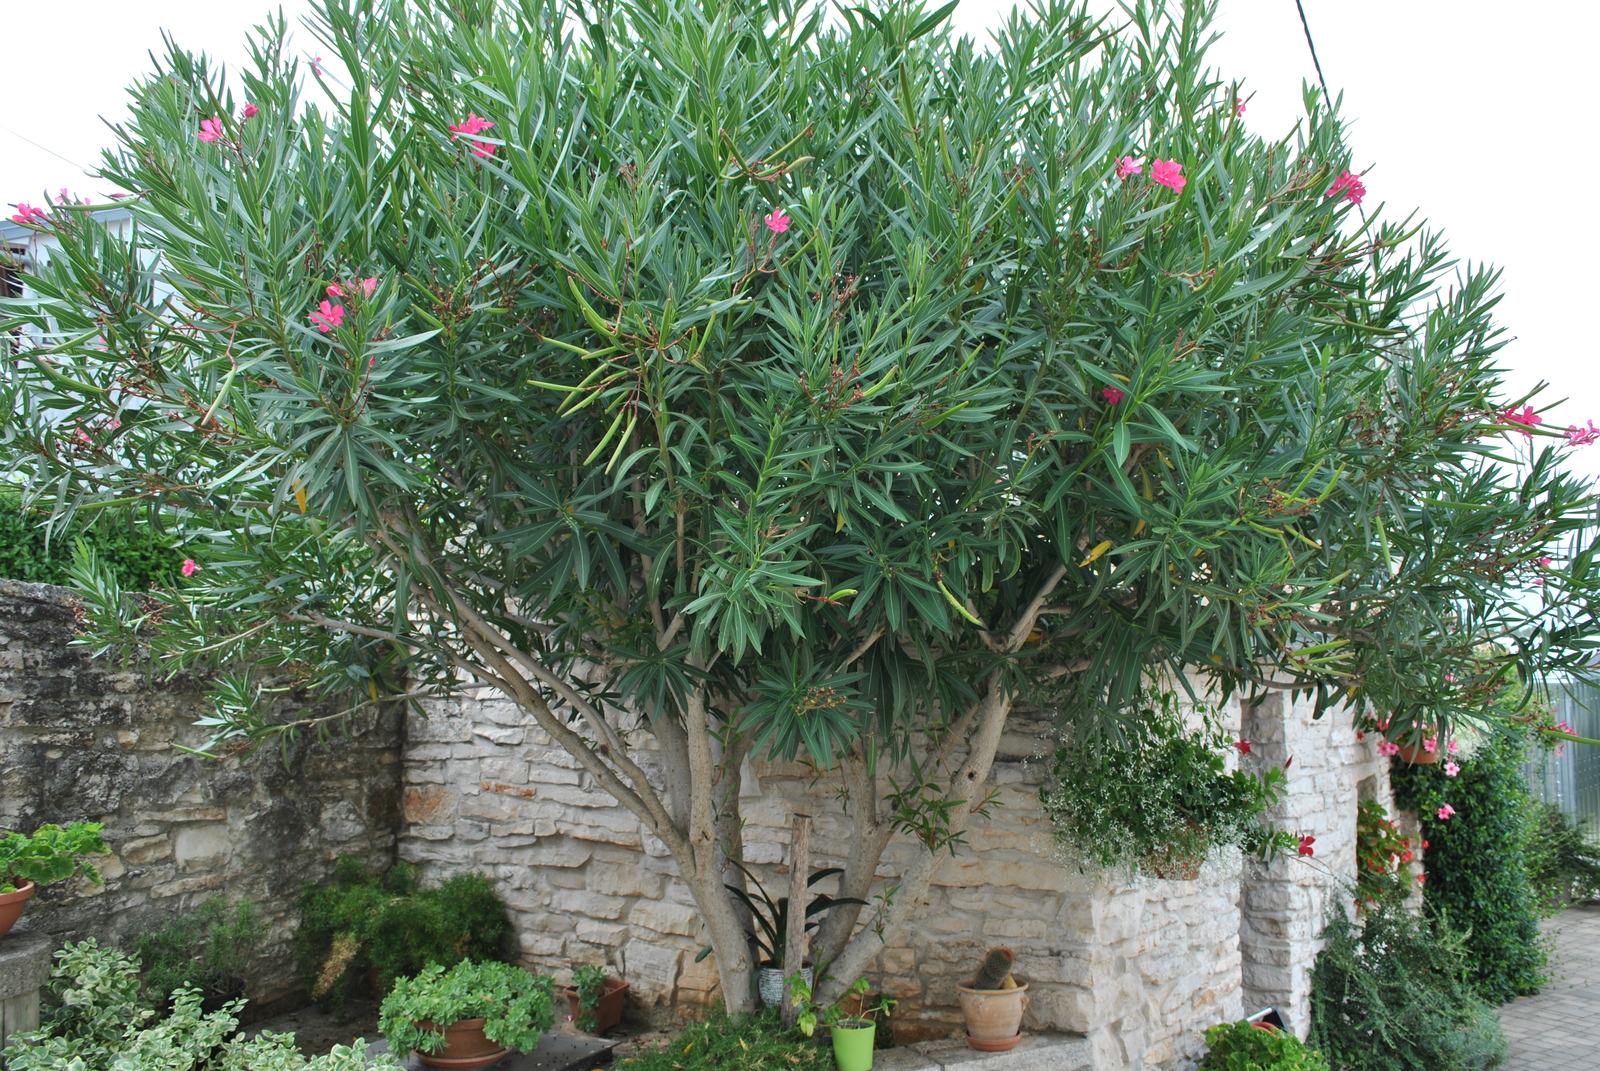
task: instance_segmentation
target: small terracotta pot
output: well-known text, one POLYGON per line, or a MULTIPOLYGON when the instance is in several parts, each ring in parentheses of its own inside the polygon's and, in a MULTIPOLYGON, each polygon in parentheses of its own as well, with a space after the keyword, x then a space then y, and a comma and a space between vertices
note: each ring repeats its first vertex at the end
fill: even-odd
MULTIPOLYGON (((601 1033, 619 1024, 622 1018, 628 991, 630 987, 629 983, 617 979, 607 978, 604 983, 605 989, 594 1011, 597 1022, 594 1033, 601 1033)), ((578 992, 574 987, 565 987, 564 990, 569 1002, 570 1012, 575 1024, 581 1013, 578 992)))
POLYGON ((36 890, 36 885, 32 880, 25 880, 15 892, 0 894, 0 937, 4 936, 14 925, 23 911, 26 903, 36 890))
POLYGON ((1430 753, 1420 746, 1398 745, 1397 757, 1408 764, 1427 765, 1439 763, 1442 749, 1438 748, 1430 753))
POLYGON ((1015 989, 1003 990, 980 990, 958 985, 958 995, 965 1020, 967 1040, 970 1046, 981 1051, 1005 1051, 1015 1046, 1021 1037, 1020 1028, 1023 1014, 1028 1002, 1026 983, 1019 983, 1015 989))
MULTIPOLYGON (((486 1018, 459 1020, 445 1029, 446 1045, 432 1055, 415 1050, 414 1055, 427 1067, 460 1071, 473 1071, 490 1066, 506 1056, 509 1050, 488 1039, 483 1030, 486 1018)), ((424 1028, 434 1028, 434 1023, 422 1023, 424 1028)))

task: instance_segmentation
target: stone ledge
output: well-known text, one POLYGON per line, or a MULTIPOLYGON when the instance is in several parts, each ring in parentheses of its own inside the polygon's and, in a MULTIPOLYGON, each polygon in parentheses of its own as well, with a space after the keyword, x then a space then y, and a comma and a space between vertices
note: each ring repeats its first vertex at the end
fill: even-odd
POLYGON ((1079 1035, 1048 1034, 1028 1034, 1014 1049, 1004 1052, 981 1052, 973 1049, 961 1038, 922 1042, 907 1047, 882 1050, 875 1054, 874 1071, 1089 1071, 1093 1065, 1088 1041, 1079 1035))
POLYGON ((47 935, 13 931, 0 940, 0 1001, 38 991, 48 981, 54 943, 47 935))

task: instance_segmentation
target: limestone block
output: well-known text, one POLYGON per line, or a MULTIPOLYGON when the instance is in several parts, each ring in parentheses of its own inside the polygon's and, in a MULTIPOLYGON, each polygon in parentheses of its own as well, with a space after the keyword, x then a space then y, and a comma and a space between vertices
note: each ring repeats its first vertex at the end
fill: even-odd
POLYGON ((552 906, 575 916, 607 920, 616 920, 622 918, 627 908, 627 901, 620 898, 596 894, 583 889, 563 889, 555 892, 551 898, 552 906))
POLYGON ((589 919, 580 919, 574 931, 579 940, 595 945, 613 947, 623 944, 629 933, 627 926, 607 924, 589 919))
POLYGON ((664 934, 675 934, 692 937, 701 933, 701 922, 697 912, 693 908, 667 901, 639 900, 628 913, 628 921, 636 927, 664 934))
POLYGON ((173 853, 178 869, 182 872, 191 872, 211 869, 225 864, 232 855, 233 851, 228 825, 220 823, 212 823, 188 825, 178 828, 173 837, 173 853))
POLYGON ((170 857, 172 853, 172 845, 168 836, 163 833, 158 835, 130 838, 119 845, 121 858, 127 863, 134 865, 143 865, 159 859, 170 857))
MULTIPOLYGON (((623 950, 623 965, 634 996, 648 1005, 669 998, 678 984, 682 953, 651 942, 636 938, 627 942, 623 950)), ((715 967, 715 955, 701 962, 715 967)))
POLYGON ((613 896, 640 897, 657 900, 662 897, 666 881, 662 875, 650 872, 637 865, 596 861, 587 869, 588 887, 597 892, 613 896))

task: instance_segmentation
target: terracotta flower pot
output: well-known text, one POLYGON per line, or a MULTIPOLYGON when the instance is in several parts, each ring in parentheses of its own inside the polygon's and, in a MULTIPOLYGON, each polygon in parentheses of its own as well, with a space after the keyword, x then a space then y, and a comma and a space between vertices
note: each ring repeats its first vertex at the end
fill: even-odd
MULTIPOLYGON (((630 987, 629 983, 617 979, 607 978, 604 983, 605 989, 594 1011, 597 1022, 593 1032, 601 1033, 619 1024, 622 1017, 628 991, 630 987)), ((578 991, 573 987, 565 987, 564 991, 568 999, 572 1018, 576 1022, 581 1013, 578 991)))
POLYGON ((34 881, 26 880, 19 886, 15 892, 0 894, 0 937, 4 936, 14 925, 22 913, 26 903, 36 890, 34 881))
POLYGON ((1422 765, 1436 764, 1441 760, 1441 749, 1437 747, 1431 753, 1420 746, 1398 745, 1397 757, 1406 763, 1422 765))
MULTIPOLYGON (((446 1046, 429 1055, 418 1051, 414 1053, 424 1066, 457 1071, 473 1071, 490 1066, 506 1056, 509 1050, 488 1039, 484 1032, 485 1018, 459 1020, 445 1029, 446 1046)), ((433 1028, 434 1024, 422 1023, 424 1027, 433 1028)))
POLYGON ((1026 983, 1019 983, 1016 989, 1002 990, 980 990, 958 985, 958 995, 966 1024, 967 1039, 970 1046, 981 1051, 1006 1051, 1015 1046, 1020 1039, 1020 1025, 1028 1000, 1026 983))

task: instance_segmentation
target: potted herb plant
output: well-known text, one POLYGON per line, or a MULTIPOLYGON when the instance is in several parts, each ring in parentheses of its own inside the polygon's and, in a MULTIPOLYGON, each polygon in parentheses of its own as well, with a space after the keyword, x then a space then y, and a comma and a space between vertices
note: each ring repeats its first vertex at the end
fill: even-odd
POLYGON ((99 873, 83 856, 109 853, 109 849, 102 838, 103 824, 75 822, 64 828, 54 824, 43 824, 31 834, 9 831, 0 836, 0 938, 10 930, 22 913, 26 903, 40 886, 64 880, 82 872, 98 883, 99 873))
POLYGON ((1267 1024, 1242 1022, 1214 1024, 1203 1032, 1208 1051, 1198 1067, 1203 1071, 1232 1071, 1240 1068, 1267 1071, 1328 1071, 1329 1065, 1319 1052, 1306 1046, 1295 1037, 1267 1024))
POLYGON ((958 986, 958 995, 965 1020, 968 1045, 981 1051, 1006 1051, 1014 1047, 1021 1038, 1020 1026, 1028 1001, 1027 984, 1018 982, 1011 974, 1015 956, 1009 948, 997 947, 988 952, 970 986, 958 986))
POLYGON ((787 979, 798 1013, 796 1024, 805 1036, 812 1037, 819 1023, 828 1028, 838 1071, 872 1071, 876 1041, 876 1016, 889 1014, 896 1002, 886 996, 881 996, 874 1002, 868 1003, 864 998, 869 987, 866 978, 860 978, 831 1005, 818 1005, 813 1000, 810 980, 797 971, 787 979), (858 1013, 851 1015, 844 1010, 844 1002, 853 997, 859 1005, 858 1013))
POLYGON ((435 963, 413 977, 396 979, 380 1009, 379 1027, 394 1053, 414 1052, 425 1066, 470 1071, 491 1065, 511 1051, 532 1052, 538 1045, 541 1035, 551 1027, 554 1017, 552 1006, 553 981, 505 963, 464 960, 449 969, 435 963))
POLYGON ((571 1009, 570 1013, 580 1031, 593 1034, 603 1033, 620 1023, 630 983, 609 977, 604 966, 583 965, 573 969, 573 985, 563 988, 571 1009))
POLYGON ((254 902, 245 899, 231 905, 223 896, 209 897, 193 911, 176 916, 161 927, 141 933, 135 941, 135 953, 142 966, 144 994, 155 1004, 166 1004, 178 989, 193 988, 202 992, 202 1012, 212 1012, 243 995, 248 967, 263 936, 263 927, 254 902))
MULTIPOLYGON (((783 990, 782 957, 786 944, 789 919, 789 898, 785 896, 774 899, 751 870, 736 861, 729 861, 743 873, 754 890, 754 894, 731 884, 725 887, 749 909, 754 927, 748 935, 759 951, 758 989, 762 1005, 776 1007, 782 1003, 783 990)), ((805 912, 807 932, 817 929, 821 921, 817 916, 840 904, 864 905, 865 901, 854 898, 815 894, 810 897, 805 912)), ((816 870, 807 880, 808 888, 829 877, 843 872, 835 867, 816 870)), ((813 970, 809 963, 803 966, 806 984, 814 984, 813 970)), ((707 945, 696 958, 697 963, 713 950, 707 945)))

